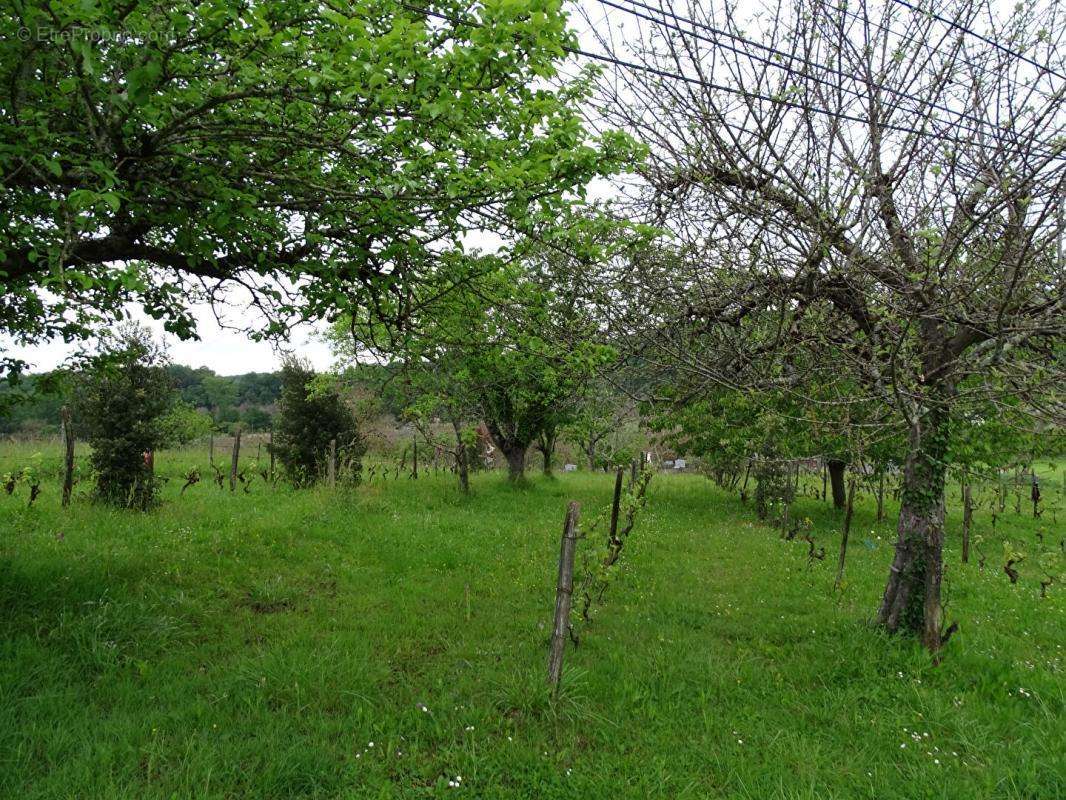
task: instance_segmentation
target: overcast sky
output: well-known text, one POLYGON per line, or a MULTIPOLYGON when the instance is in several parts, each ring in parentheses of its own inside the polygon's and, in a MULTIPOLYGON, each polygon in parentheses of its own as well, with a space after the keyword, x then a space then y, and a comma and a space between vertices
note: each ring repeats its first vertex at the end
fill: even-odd
MULTIPOLYGON (((181 341, 174 336, 164 335, 160 324, 135 312, 130 315, 157 332, 159 339, 166 342, 172 362, 194 367, 207 366, 219 374, 232 375, 250 372, 269 372, 280 368, 279 355, 269 343, 251 341, 243 332, 221 329, 208 309, 196 307, 200 341, 181 341)), ((0 350, 31 362, 33 372, 53 369, 78 350, 78 344, 69 345, 58 341, 34 347, 11 346, 10 340, 0 336, 0 350)), ((309 359, 318 370, 331 366, 329 347, 317 339, 317 330, 307 327, 295 332, 291 345, 294 352, 309 359)), ((236 312, 228 323, 232 324, 240 316, 236 312)))

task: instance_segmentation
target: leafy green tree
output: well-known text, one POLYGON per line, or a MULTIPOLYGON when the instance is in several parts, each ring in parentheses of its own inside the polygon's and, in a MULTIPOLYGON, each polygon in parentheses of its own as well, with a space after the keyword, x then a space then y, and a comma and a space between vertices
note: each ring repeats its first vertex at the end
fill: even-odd
POLYGON ((345 403, 335 383, 322 381, 309 364, 294 357, 284 360, 281 372, 282 390, 271 449, 279 460, 288 479, 296 486, 308 486, 326 474, 331 440, 335 440, 337 460, 343 474, 353 481, 358 481, 361 470, 361 459, 366 449, 353 412, 345 403))
POLYGON ((218 422, 228 422, 238 420, 238 414, 234 408, 237 401, 237 387, 234 381, 230 378, 213 374, 203 376, 201 384, 203 393, 214 418, 218 422))
POLYGON ((174 402, 170 408, 160 419, 160 424, 163 430, 163 442, 164 446, 187 444, 211 433, 214 428, 214 422, 210 416, 194 408, 183 401, 179 400, 174 402))
MULTIPOLYGON (((560 0, 430 0, 414 5, 395 0, 345 0, 331 5, 300 2, 236 3, 226 0, 100 2, 54 1, 4 5, 4 30, 27 32, 0 39, 0 173, 4 181, 0 243, 0 328, 21 342, 84 337, 119 316, 125 303, 134 302, 180 337, 196 335, 189 300, 222 298, 219 287, 240 286, 266 314, 267 324, 256 335, 281 334, 292 317, 335 318, 339 307, 383 308, 411 287, 434 282, 437 258, 478 225, 504 234, 556 216, 592 178, 619 168, 632 154, 628 138, 610 133, 596 137, 585 132, 579 107, 589 90, 587 77, 559 82, 556 65, 576 42, 560 0)), ((18 369, 18 359, 0 357, 0 368, 18 369)))
POLYGON ((154 343, 148 330, 130 326, 103 340, 99 352, 88 358, 76 376, 75 417, 80 430, 91 447, 90 461, 95 477, 94 496, 111 505, 147 510, 157 502, 157 480, 154 475, 152 454, 167 441, 167 430, 164 420, 173 402, 173 389, 166 367, 166 353, 154 343))
POLYGON ((273 419, 271 415, 265 411, 257 407, 253 407, 245 410, 241 415, 241 419, 245 428, 252 431, 266 431, 270 429, 273 419))

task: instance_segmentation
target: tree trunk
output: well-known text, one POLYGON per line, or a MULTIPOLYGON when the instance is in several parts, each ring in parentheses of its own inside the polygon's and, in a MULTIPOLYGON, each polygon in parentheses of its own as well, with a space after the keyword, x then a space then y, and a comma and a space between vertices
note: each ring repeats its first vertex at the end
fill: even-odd
POLYGON ((458 477, 460 491, 464 494, 469 494, 469 468, 467 456, 467 447, 463 440, 461 430, 459 424, 453 420, 453 428, 456 439, 456 470, 458 477))
POLYGON ((500 446, 508 463, 508 477, 511 482, 518 482, 524 478, 527 447, 513 444, 506 447, 500 446))
POLYGON ((910 433, 903 479, 895 556, 877 618, 877 622, 892 632, 905 630, 921 635, 925 647, 935 654, 941 646, 941 592, 944 509, 945 457, 947 449, 947 414, 932 410, 913 427, 910 433))
POLYGON ((841 509, 845 508, 846 504, 845 471, 847 465, 844 461, 837 459, 830 459, 826 462, 830 480, 834 508, 841 509))
POLYGON ((590 441, 584 449, 587 457, 588 468, 590 472, 595 470, 596 466, 596 444, 590 441))
POLYGON ((552 475, 554 451, 555 450, 557 435, 553 429, 551 432, 545 432, 540 435, 537 446, 543 457, 543 474, 548 477, 552 475))

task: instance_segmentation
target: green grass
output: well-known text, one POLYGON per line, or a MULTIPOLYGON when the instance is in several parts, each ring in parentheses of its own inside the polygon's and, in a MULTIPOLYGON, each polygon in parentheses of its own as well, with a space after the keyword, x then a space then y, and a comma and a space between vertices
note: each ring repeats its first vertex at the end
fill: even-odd
MULTIPOLYGON (((840 517, 811 498, 798 503, 829 555, 809 566, 806 547, 752 521, 752 511, 699 476, 660 475, 623 557, 625 567, 578 647, 567 652, 562 696, 551 702, 544 681, 559 534, 566 500, 579 499, 588 518, 608 502, 611 477, 577 473, 512 490, 495 473, 475 477, 473 498, 460 498, 449 474, 377 483, 354 490, 292 492, 256 484, 250 494, 223 492, 205 481, 178 498, 181 474, 199 453, 161 454, 156 466, 170 476, 163 507, 148 515, 107 510, 80 498, 66 512, 59 507, 53 450, 42 458, 46 492, 27 510, 25 488, 0 497, 0 796, 21 798, 381 798, 394 797, 563 798, 1049 798, 1062 796, 1066 775, 1063 586, 1041 599, 1035 573, 1023 562, 1021 583, 1008 583, 985 509, 975 520, 988 558, 985 568, 959 564, 955 508, 949 526, 946 615, 962 624, 939 667, 908 639, 886 637, 868 625, 891 560, 891 522, 875 525, 868 497, 858 508, 843 593, 832 592, 840 517)), ((1036 530, 1061 538, 1049 512, 1037 522, 1007 506, 998 530, 1032 546, 1036 530)), ((27 449, 0 449, 0 472, 31 457, 27 449)))

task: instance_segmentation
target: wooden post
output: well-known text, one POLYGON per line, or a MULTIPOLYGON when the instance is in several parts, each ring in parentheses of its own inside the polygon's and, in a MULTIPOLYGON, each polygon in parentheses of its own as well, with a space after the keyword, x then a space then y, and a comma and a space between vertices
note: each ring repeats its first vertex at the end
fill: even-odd
POLYGON ((572 501, 568 505, 561 542, 553 630, 551 641, 548 668, 548 682, 552 687, 553 695, 557 693, 562 671, 564 650, 569 630, 569 621, 573 587, 573 571, 576 546, 577 526, 580 508, 579 503, 572 501))
POLYGON ((214 437, 212 433, 209 437, 209 463, 212 464, 214 463, 214 437))
POLYGON ((963 490, 963 499, 964 507, 963 512, 962 535, 962 562, 967 564, 969 559, 970 539, 970 535, 973 509, 972 502, 971 487, 969 483, 965 483, 963 490))
POLYGON ((827 500, 827 490, 828 474, 827 463, 823 458, 823 479, 822 496, 821 498, 823 502, 827 500))
POLYGON ((884 472, 883 468, 879 472, 879 478, 877 500, 877 522, 883 521, 884 517, 884 472))
POLYGON ((329 446, 328 467, 328 481, 330 488, 335 488, 336 484, 336 468, 337 464, 336 459, 336 439, 334 438, 330 440, 329 446))
POLYGON ((269 475, 271 481, 273 482, 275 470, 275 456, 273 448, 273 428, 269 431, 268 449, 270 458, 269 475))
POLYGON ((234 439, 232 449, 231 466, 229 482, 231 492, 236 491, 239 460, 239 454, 241 438, 241 430, 239 424, 234 431, 234 439))
POLYGON ((413 439, 413 465, 411 478, 418 479, 418 457, 417 434, 413 439))
POLYGON ((618 468, 616 474, 611 511, 609 535, 609 542, 613 545, 617 543, 617 533, 621 494, 622 492, 623 472, 623 468, 618 468))
POLYGON ((847 547, 853 513, 853 506, 856 487, 856 480, 854 477, 850 480, 848 493, 844 525, 842 535, 838 564, 838 568, 834 588, 839 590, 843 577, 847 547))
POLYGON ((73 484, 74 454, 74 436, 71 426, 70 413, 68 408, 65 404, 61 409, 62 430, 65 449, 64 474, 62 493, 62 507, 69 506, 73 484))

